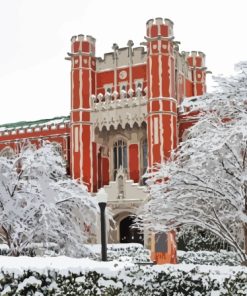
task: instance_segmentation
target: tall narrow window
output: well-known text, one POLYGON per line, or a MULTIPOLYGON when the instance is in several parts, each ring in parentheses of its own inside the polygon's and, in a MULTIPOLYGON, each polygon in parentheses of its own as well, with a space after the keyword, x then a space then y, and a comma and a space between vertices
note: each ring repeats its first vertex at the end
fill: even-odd
POLYGON ((119 140, 115 142, 113 146, 113 158, 114 176, 114 181, 116 178, 117 172, 121 166, 126 173, 127 171, 127 146, 126 142, 122 140, 119 140))
POLYGON ((142 158, 141 156, 142 162, 142 167, 141 169, 142 175, 145 174, 146 171, 148 166, 147 151, 147 139, 144 139, 142 142, 142 158))

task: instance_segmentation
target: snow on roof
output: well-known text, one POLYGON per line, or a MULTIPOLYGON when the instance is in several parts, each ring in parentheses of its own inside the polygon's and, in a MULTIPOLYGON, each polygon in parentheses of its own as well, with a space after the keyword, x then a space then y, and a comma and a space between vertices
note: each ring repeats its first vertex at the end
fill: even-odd
POLYGON ((70 117, 68 116, 62 116, 60 117, 56 117, 49 119, 43 119, 35 121, 22 121, 13 123, 9 123, 0 125, 0 132, 5 131, 19 129, 29 128, 46 126, 51 125, 55 125, 65 123, 69 123, 70 121, 70 117))
POLYGON ((185 98, 182 102, 180 106, 180 112, 184 113, 202 109, 204 109, 207 105, 213 98, 214 97, 210 94, 207 93, 201 96, 196 96, 185 98))

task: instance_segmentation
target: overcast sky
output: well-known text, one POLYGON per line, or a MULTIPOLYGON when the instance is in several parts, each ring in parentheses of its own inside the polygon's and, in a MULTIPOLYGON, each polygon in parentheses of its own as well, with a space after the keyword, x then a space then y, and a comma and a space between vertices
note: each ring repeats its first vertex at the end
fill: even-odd
POLYGON ((174 23, 175 40, 181 41, 180 49, 185 51, 196 50, 205 52, 208 69, 215 74, 233 72, 235 63, 242 60, 247 60, 247 19, 246 14, 247 0, 209 0, 205 1, 195 0, 105 0, 0 0, 0 97, 1 101, 0 114, 0 124, 24 120, 33 120, 70 114, 70 63, 63 58, 70 49, 70 39, 72 35, 83 34, 93 35, 97 40, 96 45, 96 56, 103 56, 104 52, 110 52, 112 45, 115 41, 120 47, 124 47, 129 39, 133 40, 136 47, 144 40, 146 20, 157 17, 170 18, 174 23))

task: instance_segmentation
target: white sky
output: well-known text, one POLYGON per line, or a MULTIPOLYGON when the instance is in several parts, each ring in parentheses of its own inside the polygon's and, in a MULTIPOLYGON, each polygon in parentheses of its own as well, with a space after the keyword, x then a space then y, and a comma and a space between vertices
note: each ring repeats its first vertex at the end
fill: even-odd
POLYGON ((144 40, 146 20, 157 17, 170 18, 174 23, 175 40, 181 41, 180 49, 185 51, 198 50, 207 53, 206 61, 208 68, 215 74, 233 72, 234 64, 242 60, 247 60, 247 41, 246 37, 247 23, 246 11, 247 7, 246 0, 154 0, 63 0, 0 0, 0 34, 1 38, 0 53, 0 96, 1 100, 0 115, 0 124, 24 120, 33 120, 70 114, 70 62, 63 60, 70 48, 70 39, 72 35, 83 34, 92 35, 97 39, 96 48, 96 56, 103 56, 104 52, 110 52, 112 45, 115 41, 120 47, 126 46, 128 40, 132 39, 137 47, 144 40))

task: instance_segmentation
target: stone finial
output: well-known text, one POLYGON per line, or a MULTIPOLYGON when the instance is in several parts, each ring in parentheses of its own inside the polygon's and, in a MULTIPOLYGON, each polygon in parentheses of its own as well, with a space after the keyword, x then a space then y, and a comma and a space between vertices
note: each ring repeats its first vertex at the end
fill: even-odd
POLYGON ((127 45, 129 47, 133 47, 134 46, 134 42, 132 40, 128 40, 127 45))
POLYGON ((72 35, 71 40, 72 43, 76 41, 77 40, 77 36, 73 36, 72 35))
POLYGON ((112 48, 114 51, 118 50, 119 46, 115 43, 114 42, 112 48))
POLYGON ((146 27, 148 28, 152 26, 154 22, 154 19, 149 19, 146 23, 146 27))

